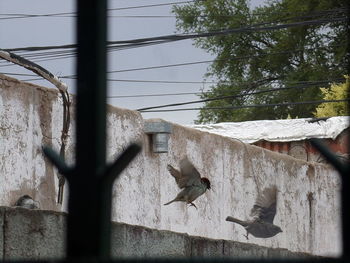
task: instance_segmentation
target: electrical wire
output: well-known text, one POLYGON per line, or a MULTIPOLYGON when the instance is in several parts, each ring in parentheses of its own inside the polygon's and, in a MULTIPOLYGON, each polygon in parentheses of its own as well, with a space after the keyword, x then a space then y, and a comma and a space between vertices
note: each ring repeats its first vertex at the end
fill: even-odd
POLYGON ((134 6, 126 7, 116 8, 108 9, 108 11, 123 10, 135 9, 144 8, 157 7, 162 6, 175 5, 189 3, 196 1, 194 0, 189 0, 187 1, 175 2, 167 3, 155 4, 139 6, 134 6))
MULTIPOLYGON (((16 19, 27 18, 48 17, 61 18, 70 18, 78 16, 76 12, 65 12, 63 13, 39 14, 24 14, 18 13, 0 14, 0 20, 16 19)), ((318 16, 323 16, 337 12, 347 12, 348 9, 345 7, 338 8, 327 10, 322 10, 295 17, 292 17, 293 19, 298 18, 308 18, 318 16)), ((125 7, 107 9, 108 12, 114 11, 118 11, 122 10, 143 8, 164 6, 169 5, 175 5, 189 3, 195 1, 183 1, 181 2, 167 3, 159 4, 125 7)), ((173 15, 113 15, 107 15, 107 17, 126 18, 175 18, 179 16, 173 15)), ((210 15, 210 17, 214 17, 229 18, 234 17, 234 15, 210 15)), ((261 14, 266 14, 264 13, 257 12, 253 12, 249 15, 254 16, 261 14)), ((287 11, 283 12, 279 11, 278 14, 283 13, 291 15, 291 13, 287 11)), ((287 17, 285 18, 278 21, 281 21, 292 19, 287 17)), ((208 17, 208 15, 201 15, 195 17, 208 17)))
MULTIPOLYGON (((245 56, 223 59, 209 60, 201 61, 189 62, 173 64, 154 66, 135 68, 125 69, 110 71, 106 72, 109 74, 114 73, 118 73, 134 71, 147 70, 166 68, 184 66, 188 66, 193 65, 210 63, 215 62, 228 61, 241 60, 261 57, 275 55, 291 54, 302 51, 304 52, 309 51, 313 51, 316 49, 314 48, 306 48, 302 49, 290 50, 278 52, 263 53, 258 55, 249 56, 245 56)), ((326 49, 338 47, 342 46, 340 45, 334 45, 332 46, 318 47, 318 49, 326 49)), ((64 75, 66 76, 62 76, 62 78, 76 78, 76 75, 64 75)), ((5 65, 0 65, 1 68, 5 65)), ((36 61, 38 60, 34 60, 32 61, 36 61)))
MULTIPOLYGON (((117 73, 135 71, 145 70, 149 70, 165 68, 174 67, 185 66, 202 64, 206 64, 216 62, 221 62, 239 60, 243 60, 247 59, 263 57, 268 56, 273 56, 278 55, 276 56, 287 54, 291 54, 296 53, 302 51, 304 52, 309 51, 313 51, 316 49, 312 48, 303 48, 305 49, 287 50, 288 51, 275 52, 265 53, 257 55, 249 56, 239 56, 231 58, 223 59, 209 60, 201 61, 189 62, 173 64, 146 67, 136 68, 125 69, 119 70, 109 71, 106 73, 117 73)), ((328 47, 323 47, 326 48, 330 48, 328 47)))
MULTIPOLYGON (((8 75, 9 76, 13 75, 14 76, 36 76, 38 75, 32 74, 18 73, 12 73, 4 72, 0 72, 0 74, 8 75)), ((42 79, 44 78, 40 78, 38 80, 42 79)))
MULTIPOLYGON (((173 96, 194 95, 210 94, 212 92, 210 91, 203 91, 199 92, 193 92, 167 93, 149 94, 145 94, 125 95, 111 96, 107 96, 107 98, 119 99, 128 98, 141 98, 146 97, 173 96)), ((261 93, 265 93, 282 90, 289 89, 299 89, 317 86, 323 84, 328 84, 332 81, 326 80, 328 81, 316 81, 313 83, 305 84, 307 83, 301 82, 306 86, 297 86, 291 87, 277 88, 266 90, 238 95, 234 96, 235 97, 241 97, 258 94, 261 93)), ((192 103, 188 103, 180 104, 178 103, 175 105, 170 104, 166 105, 162 105, 161 107, 175 106, 182 105, 190 104, 192 103)), ((340 81, 344 79, 336 79, 336 81, 340 81)))
MULTIPOLYGON (((125 79, 111 79, 107 78, 107 81, 114 82, 123 82, 150 83, 155 83, 176 84, 232 84, 232 82, 228 81, 184 81, 164 80, 145 80, 125 79)), ((312 83, 329 82, 327 83, 341 81, 344 79, 342 78, 338 78, 334 79, 330 79, 322 81, 296 81, 285 83, 289 85, 294 85, 308 83, 312 83)), ((276 82, 277 80, 273 81, 270 82, 276 82)))
MULTIPOLYGON (((300 86, 296 86, 284 87, 268 89, 251 92, 249 92, 242 94, 235 95, 221 96, 199 100, 184 102, 168 104, 149 107, 148 107, 137 109, 137 111, 144 111, 152 109, 156 109, 160 108, 169 107, 179 106, 191 104, 201 103, 205 102, 221 100, 230 99, 234 99, 247 96, 273 92, 292 89, 303 89, 317 86, 321 84, 327 84, 330 82, 322 81, 318 81, 320 82, 305 84, 300 86)), ((255 84, 251 84, 249 85, 253 85, 255 84)))
MULTIPOLYGON (((0 20, 11 19, 29 18, 38 17, 76 17, 77 12, 63 12, 65 13, 61 13, 41 14, 22 14, 16 13, 18 14, 0 14, 0 16, 10 16, 8 17, 1 17, 0 20)), ((146 8, 173 5, 183 4, 188 3, 194 2, 194 0, 190 0, 188 1, 172 2, 168 3, 154 4, 148 5, 134 6, 115 8, 111 8, 107 9, 108 12, 113 11, 127 10, 134 9, 146 8)))
POLYGON ((260 104, 248 105, 236 106, 218 107, 214 107, 194 108, 186 108, 178 109, 158 110, 154 110, 140 111, 141 113, 160 112, 173 112, 178 111, 199 110, 232 110, 246 108, 251 108, 272 107, 280 107, 296 105, 317 104, 326 103, 345 102, 349 102, 350 100, 350 99, 341 99, 337 100, 325 100, 313 101, 293 102, 280 103, 268 104, 260 104))
MULTIPOLYGON (((122 82, 141 83, 153 83, 172 84, 217 84, 220 82, 214 81, 184 81, 166 80, 145 80, 127 79, 111 79, 107 78, 107 81, 112 82, 122 82)), ((221 82, 219 83, 223 83, 225 82, 221 82)), ((224 83, 228 83, 230 82, 226 82, 224 83)))
MULTIPOLYGON (((161 80, 146 80, 124 79, 111 79, 107 78, 106 80, 109 82, 120 82, 143 83, 148 83, 171 84, 212 84, 233 85, 233 83, 229 81, 183 81, 161 80)), ((336 83, 340 82, 344 80, 343 78, 337 78, 333 79, 322 80, 304 81, 299 81, 285 82, 284 85, 319 85, 323 84, 336 83)), ((31 74, 17 73, 1 72, 0 73, 1 74, 12 76, 30 76, 34 77, 37 75, 31 74)), ((41 80, 44 78, 37 78, 33 79, 24 79, 21 81, 32 81, 41 80)), ((71 77, 64 76, 60 76, 59 78, 66 79, 71 79, 71 77)), ((272 80, 268 83, 280 82, 280 80, 272 80)), ((243 84, 243 86, 250 86, 253 84, 243 84)), ((122 88, 121 86, 117 88, 122 88)), ((131 87, 126 87, 129 88, 131 87)))
POLYGON ((115 99, 132 98, 136 98, 141 97, 139 98, 150 97, 160 97, 167 96, 165 97, 172 96, 176 96, 193 95, 197 95, 205 93, 210 93, 208 92, 185 92, 183 93, 174 93, 156 94, 145 94, 129 95, 111 96, 107 96, 107 98, 111 99, 115 99))
MULTIPOLYGON (((44 61, 56 59, 61 59, 74 57, 76 53, 74 49, 76 45, 71 44, 69 45, 52 46, 40 47, 30 47, 22 48, 6 49, 4 50, 12 52, 14 51, 19 52, 27 50, 32 51, 44 50, 57 49, 71 49, 67 51, 51 51, 46 53, 44 52, 40 52, 26 56, 26 55, 22 54, 23 57, 29 58, 33 56, 40 57, 44 58, 39 60, 40 59, 33 58, 32 60, 37 62, 40 61, 44 61)), ((175 37, 180 35, 169 35, 167 36, 152 38, 147 38, 130 40, 122 41, 112 41, 108 42, 108 46, 107 48, 110 52, 113 51, 141 47, 157 44, 167 43, 168 42, 182 40, 180 39, 173 39, 171 41, 171 37, 175 37), (161 39, 164 37, 168 38, 170 37, 167 41, 161 39), (132 44, 121 44, 123 43, 127 43, 129 42, 135 42, 132 44), (141 41, 148 41, 151 40, 153 41, 147 43, 141 41)), ((2 67, 12 65, 8 63, 4 65, 0 65, 2 67)), ((227 34, 227 30, 223 32, 215 32, 220 33, 227 34)), ((187 38, 189 35, 184 34, 183 37, 187 38)), ((345 19, 337 17, 341 20, 345 19)), ((323 19, 322 22, 326 22, 323 19)), ((200 37, 206 37, 201 35, 200 37)), ((206 63, 204 62, 198 62, 201 63, 206 63)))
MULTIPOLYGON (((335 80, 317 81, 313 81, 313 84, 309 81, 303 81, 299 83, 304 83, 304 86, 294 86, 278 88, 269 89, 237 95, 224 96, 200 100, 178 103, 169 104, 150 107, 137 109, 137 111, 144 113, 151 112, 169 112, 176 111, 199 110, 203 109, 208 110, 231 109, 249 108, 252 107, 258 107, 281 106, 295 105, 306 104, 314 104, 325 103, 338 102, 349 101, 349 99, 341 100, 332 100, 310 101, 303 102, 281 103, 274 104, 252 105, 237 106, 223 107, 216 107, 194 108, 177 109, 161 110, 153 110, 156 109, 166 107, 180 106, 185 105, 225 99, 231 99, 264 93, 272 92, 290 89, 302 89, 316 86, 322 84, 329 84, 330 82, 343 80, 341 79, 333 79, 335 80)), ((174 96, 185 95, 190 95, 210 93, 211 92, 207 92, 193 93, 177 93, 155 94, 140 94, 136 95, 116 96, 108 96, 109 99, 118 98, 144 97, 174 96)), ((27 73, 22 75, 28 75, 27 73)))
MULTIPOLYGON (((345 15, 338 17, 325 19, 320 19, 283 24, 261 27, 254 25, 237 28, 218 31, 203 32, 199 33, 165 35, 156 37, 152 37, 135 39, 115 41, 110 41, 106 43, 112 48, 122 49, 131 48, 136 46, 139 47, 147 45, 154 45, 167 43, 177 41, 190 39, 194 39, 206 37, 222 36, 231 34, 236 33, 251 33, 261 31, 266 31, 283 29, 300 26, 327 24, 325 23, 345 21, 349 18, 345 15)), ((76 44, 69 44, 67 45, 59 45, 45 46, 27 47, 4 49, 4 50, 9 52, 24 51, 39 51, 57 49, 69 49, 76 48, 76 44)))

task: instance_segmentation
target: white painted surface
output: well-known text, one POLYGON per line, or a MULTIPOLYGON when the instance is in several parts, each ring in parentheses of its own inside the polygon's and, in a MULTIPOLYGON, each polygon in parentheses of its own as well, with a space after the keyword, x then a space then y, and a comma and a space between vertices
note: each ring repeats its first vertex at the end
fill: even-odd
POLYGON ((314 122, 313 123, 311 118, 275 120, 260 120, 256 121, 234 122, 211 124, 193 125, 189 125, 189 127, 208 132, 240 140, 246 143, 253 143, 262 140, 273 142, 285 142, 298 141, 313 138, 330 138, 335 139, 342 131, 350 126, 349 121, 350 120, 349 116, 339 116, 337 117, 332 117, 326 120, 322 120, 314 122))
MULTIPOLYGON (((341 252, 340 206, 339 202, 340 182, 337 172, 329 166, 309 163, 220 136, 177 125, 173 125, 173 133, 169 136, 169 153, 157 154, 151 153, 149 137, 143 133, 144 121, 137 112, 110 107, 107 120, 108 130, 108 161, 112 160, 131 142, 136 140, 143 142, 143 150, 124 172, 114 186, 112 219, 116 221, 159 229, 164 229, 217 239, 226 239, 274 247, 287 248, 293 251, 309 252, 314 254, 338 256, 341 252), (231 215, 243 219, 247 218, 258 191, 272 184, 276 184, 278 188, 278 202, 275 223, 285 231, 270 239, 259 239, 251 236, 247 241, 244 236, 245 231, 242 227, 225 221, 226 216, 231 215), (213 188, 195 201, 198 210, 181 203, 174 203, 165 207, 163 204, 175 197, 179 190, 166 168, 168 163, 178 168, 179 162, 186 154, 202 174, 211 180, 213 188), (314 200, 310 207, 308 197, 309 192, 313 193, 314 200)), ((18 82, 0 75, 0 130, 1 134, 0 153, 1 162, 0 171, 0 205, 11 206, 20 195, 29 194, 39 201, 43 209, 65 210, 66 204, 62 207, 56 204, 57 192, 56 172, 43 156, 39 148, 44 144, 52 144, 55 149, 59 148, 58 141, 62 125, 61 119, 62 113, 60 98, 55 91, 18 82)), ((71 130, 70 143, 67 152, 68 161, 73 164, 74 152, 72 143, 75 133, 71 130)), ((68 191, 65 187, 66 200, 68 191)))

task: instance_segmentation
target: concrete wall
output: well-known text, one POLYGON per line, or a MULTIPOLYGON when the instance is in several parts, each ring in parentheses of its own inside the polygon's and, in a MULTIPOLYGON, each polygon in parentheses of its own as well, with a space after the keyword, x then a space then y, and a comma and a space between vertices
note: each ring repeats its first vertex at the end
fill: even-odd
MULTIPOLYGON (((161 230, 169 230, 207 238, 231 240, 275 248, 283 248, 293 251, 323 255, 338 256, 341 252, 341 236, 339 195, 340 191, 340 180, 336 171, 327 165, 310 163, 224 137, 199 131, 174 124, 169 140, 169 153, 158 154, 151 152, 151 138, 143 132, 144 121, 139 113, 123 109, 109 107, 107 122, 108 128, 108 159, 112 160, 132 141, 141 141, 144 149, 125 171, 114 186, 112 220, 134 225, 139 225, 161 230), (244 236, 245 231, 242 227, 225 221, 226 216, 231 215, 244 219, 248 217, 258 192, 273 184, 278 186, 277 214, 274 222, 285 231, 270 239, 259 239, 251 236, 248 241, 244 236), (213 188, 195 201, 199 210, 182 203, 174 203, 168 206, 162 205, 175 197, 179 190, 166 168, 168 163, 178 168, 179 161, 187 155, 202 175, 207 177, 211 180, 213 188)), ((20 195, 29 194, 39 201, 42 209, 66 211, 66 203, 62 207, 56 204, 57 192, 56 171, 42 155, 40 148, 43 144, 50 145, 55 149, 59 149, 59 140, 62 123, 62 103, 57 93, 53 90, 28 84, 0 75, 0 130, 1 134, 0 155, 2 163, 0 167, 0 205, 11 206, 20 195)), ((71 164, 74 156, 74 120, 67 155, 71 164)), ((66 201, 68 191, 65 187, 66 201)))
POLYGON ((51 89, 48 93, 48 89, 21 82, 15 79, 9 78, 4 78, 2 74, 0 77, 0 145, 0 158, 1 162, 0 171, 0 204, 11 205, 15 203, 16 199, 24 193, 28 194, 39 200, 43 208, 54 210, 60 210, 55 201, 55 182, 56 178, 54 169, 46 161, 43 157, 41 150, 41 145, 48 145, 58 149, 61 126, 62 109, 61 104, 56 91, 51 89))
MULTIPOLYGON (((134 226, 121 223, 113 223, 111 237, 111 254, 112 258, 184 258, 204 257, 219 258, 225 257, 236 258, 310 258, 310 254, 300 253, 294 253, 285 249, 275 249, 249 244, 224 240, 215 240, 191 236, 184 234, 161 230, 157 230, 139 226, 134 226)), ((0 253, 0 260, 36 260, 41 259, 43 260, 62 259, 66 256, 65 245, 66 214, 57 212, 41 210, 29 210, 22 208, 16 208, 0 207, 0 253)))

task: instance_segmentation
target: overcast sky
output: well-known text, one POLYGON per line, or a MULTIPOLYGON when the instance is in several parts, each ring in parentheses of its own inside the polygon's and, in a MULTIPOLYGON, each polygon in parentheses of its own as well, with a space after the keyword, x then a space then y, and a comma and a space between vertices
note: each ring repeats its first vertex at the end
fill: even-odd
MULTIPOLYGON (((9 14, 46 14, 75 12, 75 1, 59 0, 0 0, 0 49, 33 46, 62 45, 75 43, 75 18, 68 15, 57 17, 44 17, 10 18, 9 14)), ((115 71, 211 60, 215 57, 199 49, 194 47, 191 39, 172 43, 110 52, 108 58, 109 62, 108 71, 115 71)), ((171 11, 172 5, 137 8, 109 11, 108 37, 111 41, 132 39, 165 35, 177 33, 175 27, 175 18, 171 11)), ((203 82, 209 63, 144 70, 135 70, 108 74, 108 79, 121 80, 203 82)), ((194 93, 209 89, 209 84, 198 83, 194 84, 174 83, 138 82, 108 81, 108 96, 124 96, 185 93, 194 93)), ((197 95, 188 94, 184 95, 170 95, 153 97, 147 96, 139 97, 109 98, 108 103, 122 108, 135 109, 152 106, 173 103, 190 101, 199 99, 197 95)), ((34 61, 58 76, 62 76, 75 74, 75 58, 65 58, 46 61, 34 61)), ((166 113, 143 113, 143 118, 160 118, 181 124, 192 124, 197 117, 198 111, 182 111, 166 113)), ((107 5, 110 9, 179 2, 184 0, 131 0, 110 0, 107 5)), ((0 61, 0 73, 19 73, 32 74, 31 72, 6 62, 0 61)), ((75 92, 75 82, 68 79, 63 79, 68 85, 71 91, 75 92)), ((43 81, 30 81, 44 86, 53 87, 50 83, 43 81)), ((180 107, 201 107, 200 103, 180 107)), ((21 79, 31 79, 34 77, 12 76, 21 79)), ((264 1, 255 0, 253 4, 257 4, 264 1)), ((211 78, 205 81, 213 81, 211 78)))

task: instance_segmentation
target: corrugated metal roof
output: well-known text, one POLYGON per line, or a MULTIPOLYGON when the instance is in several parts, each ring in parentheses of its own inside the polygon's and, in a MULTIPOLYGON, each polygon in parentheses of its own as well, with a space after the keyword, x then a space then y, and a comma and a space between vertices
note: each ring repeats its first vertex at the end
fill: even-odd
POLYGON ((310 118, 294 119, 272 120, 247 121, 245 122, 230 122, 213 124, 197 125, 188 125, 189 127, 208 132, 240 140, 246 143, 252 143, 263 140, 275 142, 298 141, 311 138, 330 138, 334 139, 345 129, 349 127, 350 116, 340 116, 338 117, 333 117, 325 119, 316 119, 310 118))

